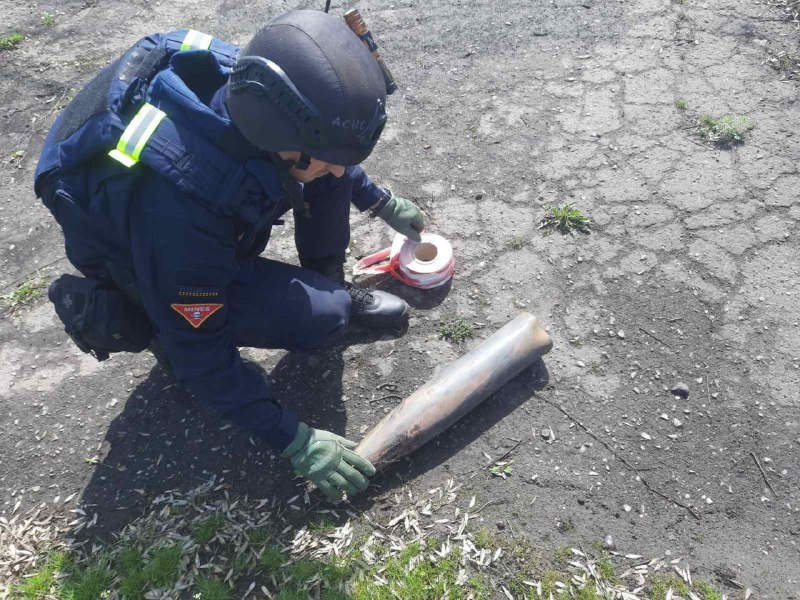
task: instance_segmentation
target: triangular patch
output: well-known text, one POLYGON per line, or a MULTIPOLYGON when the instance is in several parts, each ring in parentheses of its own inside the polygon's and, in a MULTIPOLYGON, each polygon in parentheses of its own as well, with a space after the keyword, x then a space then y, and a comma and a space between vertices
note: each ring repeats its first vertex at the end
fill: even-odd
POLYGON ((218 310, 223 307, 223 304, 171 304, 171 306, 176 312, 182 316, 195 328, 199 328, 201 324, 218 310))

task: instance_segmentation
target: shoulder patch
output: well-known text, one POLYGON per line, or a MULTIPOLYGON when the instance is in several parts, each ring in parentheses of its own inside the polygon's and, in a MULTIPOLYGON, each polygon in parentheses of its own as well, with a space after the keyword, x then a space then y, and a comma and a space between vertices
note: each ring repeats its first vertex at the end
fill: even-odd
POLYGON ((200 327, 206 320, 223 306, 223 304, 214 304, 201 303, 197 304, 171 304, 170 307, 187 320, 195 329, 200 327))

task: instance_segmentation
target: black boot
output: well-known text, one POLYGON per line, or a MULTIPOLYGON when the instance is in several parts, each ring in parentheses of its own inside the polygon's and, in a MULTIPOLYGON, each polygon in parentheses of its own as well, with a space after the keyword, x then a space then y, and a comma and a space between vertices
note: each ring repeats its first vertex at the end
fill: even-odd
POLYGON ((378 290, 360 288, 346 281, 344 285, 351 297, 350 321, 369 328, 391 328, 402 324, 407 318, 409 310, 406 301, 392 294, 378 290))
POLYGON ((311 259, 305 259, 301 257, 300 262, 303 267, 316 272, 335 281, 343 286, 349 292, 351 299, 350 321, 361 326, 372 328, 391 328, 400 325, 407 319, 409 311, 407 303, 402 299, 392 294, 378 290, 361 288, 345 280, 344 271, 344 257, 331 257, 311 259))

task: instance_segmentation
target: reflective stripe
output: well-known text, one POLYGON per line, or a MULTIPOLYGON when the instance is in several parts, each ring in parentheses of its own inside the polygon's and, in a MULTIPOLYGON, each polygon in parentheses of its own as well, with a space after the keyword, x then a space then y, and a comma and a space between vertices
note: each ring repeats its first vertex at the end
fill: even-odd
POLYGON ((127 167, 131 167, 138 162, 140 154, 162 120, 166 114, 151 104, 145 103, 124 131, 115 149, 109 152, 110 156, 127 167))
POLYGON ((181 46, 181 51, 195 49, 206 50, 210 47, 213 37, 210 35, 194 30, 189 30, 184 39, 181 46))

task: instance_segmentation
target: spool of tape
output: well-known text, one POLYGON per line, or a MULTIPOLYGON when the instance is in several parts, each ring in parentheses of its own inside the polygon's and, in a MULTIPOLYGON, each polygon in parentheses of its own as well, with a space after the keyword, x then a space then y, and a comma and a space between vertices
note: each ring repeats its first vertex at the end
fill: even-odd
POLYGON ((388 273, 408 285, 422 289, 431 289, 445 284, 452 278, 455 268, 455 261, 450 243, 442 237, 434 234, 423 233, 421 242, 417 243, 400 234, 395 237, 392 246, 362 259, 356 265, 353 270, 354 275, 374 275, 388 273), (378 264, 388 259, 388 264, 378 264))

